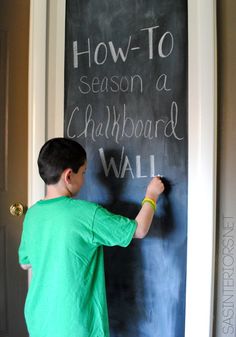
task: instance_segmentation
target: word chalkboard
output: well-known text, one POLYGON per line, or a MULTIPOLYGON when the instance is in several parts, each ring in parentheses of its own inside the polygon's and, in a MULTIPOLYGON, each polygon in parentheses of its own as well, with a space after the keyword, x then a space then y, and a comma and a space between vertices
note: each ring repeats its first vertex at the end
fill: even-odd
POLYGON ((65 137, 76 140, 85 147, 88 158, 88 166, 85 186, 78 197, 101 204, 112 212, 133 218, 137 215, 148 183, 152 177, 158 174, 162 175, 166 188, 165 192, 159 199, 157 209, 150 232, 144 240, 133 240, 128 248, 113 247, 105 249, 105 266, 111 337, 183 337, 185 318, 186 257, 187 239, 187 168, 188 156, 187 101, 187 0, 98 0, 67 0, 66 11, 65 72, 65 137))

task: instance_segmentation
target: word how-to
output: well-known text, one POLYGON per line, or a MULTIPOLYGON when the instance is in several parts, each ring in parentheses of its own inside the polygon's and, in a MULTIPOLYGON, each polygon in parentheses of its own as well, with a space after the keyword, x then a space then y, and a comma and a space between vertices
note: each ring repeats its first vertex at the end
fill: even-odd
MULTIPOLYGON (((113 41, 106 42, 102 41, 94 46, 91 42, 91 38, 88 38, 87 42, 87 46, 85 50, 80 50, 78 41, 73 41, 73 68, 79 68, 79 61, 81 57, 87 57, 88 65, 90 68, 92 64, 99 65, 104 65, 109 58, 115 63, 119 60, 125 63, 131 53, 136 53, 143 49, 141 46, 134 43, 135 39, 131 34, 127 39, 126 44, 124 47, 117 46, 113 41)), ((150 61, 156 56, 153 51, 157 49, 157 54, 161 58, 166 58, 170 56, 174 48, 174 39, 173 34, 169 31, 164 32, 163 34, 159 34, 160 36, 155 36, 158 32, 159 25, 140 29, 140 31, 147 40, 147 57, 150 61), (153 48, 155 47, 157 42, 157 48, 153 48)))

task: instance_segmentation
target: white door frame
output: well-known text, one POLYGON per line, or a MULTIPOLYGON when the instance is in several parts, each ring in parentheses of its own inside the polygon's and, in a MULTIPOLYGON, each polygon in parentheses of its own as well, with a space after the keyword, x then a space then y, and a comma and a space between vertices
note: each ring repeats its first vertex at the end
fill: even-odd
POLYGON ((47 16, 47 0, 30 0, 30 28, 29 51, 29 94, 28 109, 29 113, 28 124, 28 206, 30 206, 44 195, 44 186, 38 175, 37 164, 37 155, 41 146, 45 142, 46 136, 46 131, 45 127, 46 123, 46 48, 47 16))
POLYGON ((208 337, 213 336, 214 287, 215 263, 215 237, 216 215, 216 188, 217 144, 217 73, 216 14, 216 0, 188 0, 189 68, 188 98, 189 120, 188 187, 188 224, 187 267, 186 330, 186 337, 208 337))
MULTIPOLYGON (((188 0, 188 8, 189 60, 188 107, 189 115, 189 127, 188 206, 188 240, 186 318, 185 337, 212 337, 215 249, 216 185, 216 133, 217 129, 216 58, 216 0, 188 0)), ((46 138, 63 135, 64 91, 64 48, 65 26, 65 0, 51 0, 47 8, 47 0, 31 0, 29 92, 29 206, 44 195, 44 186, 38 176, 36 161, 39 149, 44 142, 46 138)))

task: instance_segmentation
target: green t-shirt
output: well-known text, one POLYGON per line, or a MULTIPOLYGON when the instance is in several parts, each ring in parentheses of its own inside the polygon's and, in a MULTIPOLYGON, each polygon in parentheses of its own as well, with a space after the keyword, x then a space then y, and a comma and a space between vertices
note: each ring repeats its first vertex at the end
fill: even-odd
POLYGON ((32 264, 32 277, 25 305, 25 315, 28 328, 31 337, 109 337, 109 331, 104 274, 103 246, 126 246, 130 243, 136 229, 136 221, 120 216, 112 214, 97 204, 65 197, 61 197, 53 199, 39 201, 28 210, 25 218, 19 253, 19 264, 32 264))

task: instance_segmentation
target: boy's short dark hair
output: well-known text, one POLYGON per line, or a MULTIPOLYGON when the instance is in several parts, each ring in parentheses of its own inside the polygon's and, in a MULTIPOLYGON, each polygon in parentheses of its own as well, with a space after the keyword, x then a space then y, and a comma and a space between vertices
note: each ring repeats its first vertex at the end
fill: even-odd
POLYGON ((39 153, 38 162, 39 173, 44 182, 48 185, 52 184, 56 184, 59 180, 64 170, 68 168, 72 169, 73 173, 77 173, 80 167, 85 163, 86 159, 86 153, 84 149, 80 144, 75 141, 69 139, 63 138, 54 138, 49 140, 44 144, 39 153))

